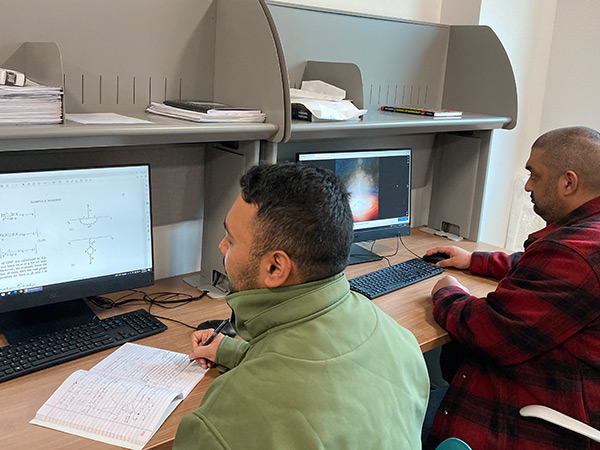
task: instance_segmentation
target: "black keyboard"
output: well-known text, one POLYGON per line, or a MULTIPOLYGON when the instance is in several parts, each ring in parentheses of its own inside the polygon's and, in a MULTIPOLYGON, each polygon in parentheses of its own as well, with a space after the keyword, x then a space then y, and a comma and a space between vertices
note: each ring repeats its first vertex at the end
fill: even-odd
POLYGON ((144 310, 140 309, 101 320, 99 319, 87 324, 49 334, 37 336, 28 340, 19 342, 0 348, 0 382, 21 376, 116 346, 167 330, 167 326, 144 310))
POLYGON ((349 280, 351 289, 362 294, 371 300, 378 297, 439 274, 444 271, 443 269, 420 259, 416 258, 410 260, 365 274, 349 280))

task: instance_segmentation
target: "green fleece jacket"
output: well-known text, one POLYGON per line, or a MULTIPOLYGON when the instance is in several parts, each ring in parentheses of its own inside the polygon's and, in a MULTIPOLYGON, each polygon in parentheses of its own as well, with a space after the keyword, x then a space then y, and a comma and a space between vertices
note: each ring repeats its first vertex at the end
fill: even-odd
POLYGON ((202 450, 223 449, 258 450, 279 449, 412 450, 421 448, 420 435, 429 392, 429 380, 423 357, 415 337, 364 297, 351 291, 344 275, 339 274, 327 279, 294 286, 238 292, 227 297, 227 302, 235 314, 234 327, 243 340, 225 337, 218 348, 216 363, 229 369, 212 382, 197 410, 183 418, 177 431, 173 450, 195 449, 202 450))

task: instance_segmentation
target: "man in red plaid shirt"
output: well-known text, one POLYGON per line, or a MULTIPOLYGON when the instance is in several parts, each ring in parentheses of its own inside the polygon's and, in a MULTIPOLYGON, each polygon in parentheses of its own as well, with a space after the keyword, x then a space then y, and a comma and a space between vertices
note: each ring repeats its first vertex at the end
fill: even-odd
POLYGON ((510 255, 501 252, 487 253, 479 252, 471 253, 456 247, 438 247, 427 254, 445 252, 451 257, 437 264, 443 267, 454 267, 500 280, 496 290, 483 298, 475 297, 453 277, 445 276, 432 289, 434 318, 464 350, 464 356, 436 413, 426 448, 433 448, 447 437, 460 437, 475 450, 494 449, 598 449, 600 445, 580 435, 539 419, 522 417, 519 413, 520 407, 535 404, 547 406, 600 429, 600 134, 584 126, 553 130, 539 137, 533 145, 526 169, 531 173, 524 189, 530 193, 535 212, 547 222, 547 226, 528 237, 524 251, 510 255))

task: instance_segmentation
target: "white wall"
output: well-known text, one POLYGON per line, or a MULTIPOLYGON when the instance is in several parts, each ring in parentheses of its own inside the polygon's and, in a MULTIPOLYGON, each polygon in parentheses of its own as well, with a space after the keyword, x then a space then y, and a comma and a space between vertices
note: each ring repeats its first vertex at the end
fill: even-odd
POLYGON ((475 25, 479 24, 480 9, 482 0, 445 0, 442 4, 440 22, 444 24, 455 25, 475 25))
POLYGON ((526 2, 519 0, 482 0, 480 18, 480 24, 490 26, 496 33, 506 49, 514 71, 517 85, 518 103, 518 125, 512 130, 499 130, 494 132, 491 148, 484 194, 480 239, 485 242, 505 247, 516 177, 525 173, 524 168, 532 143, 539 134, 545 90, 546 80, 550 56, 556 8, 556 0, 530 0, 526 2))
MULTIPOLYGON (((519 105, 519 124, 515 130, 495 132, 485 197, 481 240, 517 250, 527 234, 543 226, 543 221, 533 219, 530 204, 525 208, 516 201, 519 191, 515 192, 515 204, 511 209, 513 216, 509 224, 503 219, 509 216, 504 213, 514 180, 526 173, 523 168, 531 145, 538 136, 549 130, 566 126, 583 125, 600 130, 600 85, 597 80, 600 69, 600 58, 598 58, 600 2, 593 0, 541 0, 525 2, 518 0, 503 1, 501 6, 494 0, 482 0, 481 24, 489 24, 496 31, 506 48, 517 77, 519 105), (508 240, 503 245, 503 236, 508 225, 508 240), (509 183, 505 186, 501 183, 504 178, 509 183), (521 215, 513 214, 521 208, 521 215)), ((520 189, 523 183, 521 179, 521 184, 514 189, 520 189)))
POLYGON ((555 128, 574 125, 583 125, 600 130, 600 75, 600 56, 599 52, 600 38, 600 27, 597 22, 600 17, 600 3, 596 0, 558 0, 556 20, 541 122, 541 133, 555 128))

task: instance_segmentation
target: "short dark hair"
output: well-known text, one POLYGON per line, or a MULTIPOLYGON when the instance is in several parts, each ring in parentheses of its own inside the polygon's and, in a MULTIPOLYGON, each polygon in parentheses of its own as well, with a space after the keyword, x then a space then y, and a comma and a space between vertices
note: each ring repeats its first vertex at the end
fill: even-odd
POLYGON ((277 164, 263 164, 250 168, 240 181, 242 200, 258 207, 255 222, 257 233, 252 251, 253 255, 260 257, 269 251, 284 250, 296 264, 303 282, 325 278, 341 272, 346 266, 353 238, 353 223, 348 191, 340 179, 331 170, 300 163, 281 163, 277 164))
POLYGON ((552 174, 558 178, 568 170, 573 170, 590 190, 600 193, 600 151, 600 135, 597 131, 587 127, 580 126, 560 128, 549 131, 540 136, 534 143, 532 148, 544 150, 543 163, 550 169, 552 174))

